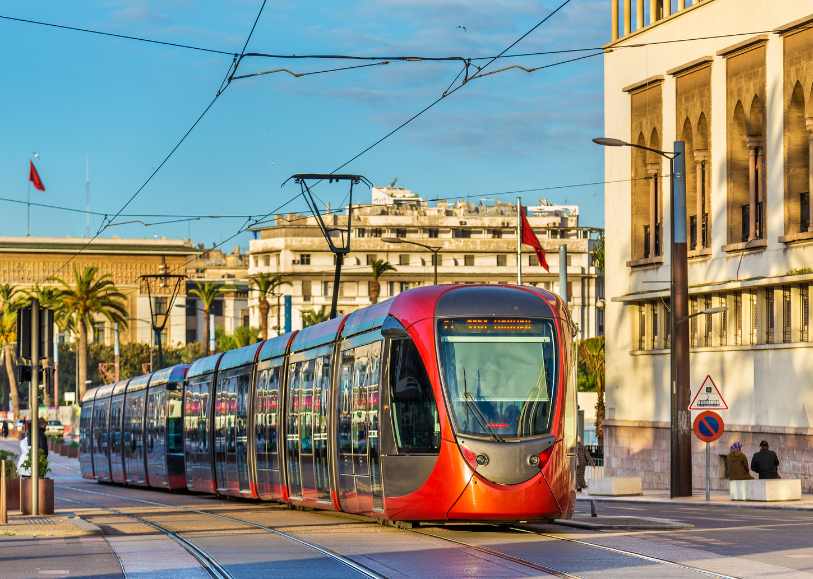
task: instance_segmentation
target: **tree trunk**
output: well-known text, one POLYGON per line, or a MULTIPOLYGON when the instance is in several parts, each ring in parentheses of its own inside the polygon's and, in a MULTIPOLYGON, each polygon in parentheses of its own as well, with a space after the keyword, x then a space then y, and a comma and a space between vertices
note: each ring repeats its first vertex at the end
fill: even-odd
POLYGON ((268 339, 268 318, 270 306, 266 296, 260 296, 259 301, 260 329, 260 339, 268 339))
POLYGON ((372 304, 377 303, 380 295, 380 289, 381 291, 380 283, 378 279, 374 279, 370 284, 369 292, 370 296, 370 300, 372 304))
POLYGON ((603 425, 605 418, 605 404, 604 397, 605 393, 604 380, 603 376, 597 376, 597 383, 596 422, 596 432, 599 448, 604 448, 604 436, 603 425))
POLYGON ((19 396, 18 387, 13 360, 14 356, 14 349, 12 345, 8 344, 3 347, 3 351, 5 362, 5 367, 9 384, 9 390, 11 402, 11 409, 14 416, 15 420, 19 418, 19 396))
MULTIPOLYGON (((48 380, 44 380, 46 381, 42 384, 43 388, 43 403, 46 408, 51 408, 51 396, 49 391, 49 387, 48 380)), ((46 364, 51 361, 46 358, 46 364)))
POLYGON ((77 370, 78 382, 76 390, 77 394, 76 404, 80 404, 84 396, 86 388, 86 383, 88 372, 87 364, 88 352, 88 341, 87 328, 83 320, 79 322, 79 331, 77 351, 77 370))
POLYGON ((207 307, 204 311, 204 321, 202 334, 203 351, 209 354, 211 353, 209 349, 210 336, 209 333, 209 325, 210 313, 207 307))

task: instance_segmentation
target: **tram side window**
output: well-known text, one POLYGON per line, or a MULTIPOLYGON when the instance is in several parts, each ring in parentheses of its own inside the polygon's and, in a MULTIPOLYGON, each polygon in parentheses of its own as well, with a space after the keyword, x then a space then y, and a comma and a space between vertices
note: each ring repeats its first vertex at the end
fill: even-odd
POLYGON ((431 384, 417 349, 410 339, 392 341, 390 357, 390 393, 394 436, 400 453, 438 454, 440 445, 440 426, 436 403, 434 398, 431 384))
POLYGON ((182 402, 181 393, 174 391, 167 391, 168 403, 167 438, 168 453, 179 454, 183 453, 183 443, 182 402))

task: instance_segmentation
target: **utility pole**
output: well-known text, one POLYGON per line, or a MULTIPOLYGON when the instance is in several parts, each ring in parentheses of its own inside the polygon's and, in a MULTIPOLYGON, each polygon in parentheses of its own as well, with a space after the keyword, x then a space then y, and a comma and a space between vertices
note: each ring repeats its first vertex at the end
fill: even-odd
POLYGON ((115 380, 117 383, 120 379, 120 336, 119 323, 115 321, 114 326, 114 374, 115 380))
POLYGON ((516 234, 517 244, 516 248, 517 262, 517 285, 522 285, 522 253, 521 240, 522 236, 521 234, 522 228, 521 197, 517 197, 516 203, 517 209, 517 219, 516 234))
POLYGON ((566 304, 569 302, 568 287, 568 281, 567 258, 568 253, 566 244, 561 244, 559 248, 559 280, 560 288, 559 295, 566 304))
POLYGON ((29 404, 31 419, 30 423, 31 473, 31 514, 35 516, 39 514, 39 428, 38 411, 39 367, 39 318, 40 314, 38 298, 33 298, 31 308, 31 377, 29 397, 29 404))
POLYGON ((670 496, 675 497, 684 497, 692 495, 692 471, 690 410, 690 363, 688 293, 688 265, 686 232, 685 143, 677 140, 674 144, 674 155, 670 158, 671 210, 671 288, 670 292, 671 356, 670 386, 671 390, 671 451, 670 496))

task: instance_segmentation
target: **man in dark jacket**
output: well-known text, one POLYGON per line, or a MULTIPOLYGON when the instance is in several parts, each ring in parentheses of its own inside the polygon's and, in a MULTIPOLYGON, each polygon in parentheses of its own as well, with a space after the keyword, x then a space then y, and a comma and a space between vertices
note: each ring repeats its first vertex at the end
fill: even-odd
POLYGON ((758 474, 760 479, 779 479, 778 471, 779 461, 776 453, 770 450, 767 441, 763 440, 760 444, 760 450, 753 455, 751 462, 751 469, 758 474))

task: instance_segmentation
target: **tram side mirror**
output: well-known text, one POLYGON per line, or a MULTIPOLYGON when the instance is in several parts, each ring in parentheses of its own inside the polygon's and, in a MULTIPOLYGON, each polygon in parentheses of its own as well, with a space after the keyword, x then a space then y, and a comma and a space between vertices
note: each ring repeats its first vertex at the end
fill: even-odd
POLYGON ((405 339, 409 338, 408 334, 399 321, 389 315, 384 321, 381 331, 382 337, 393 339, 405 339))

